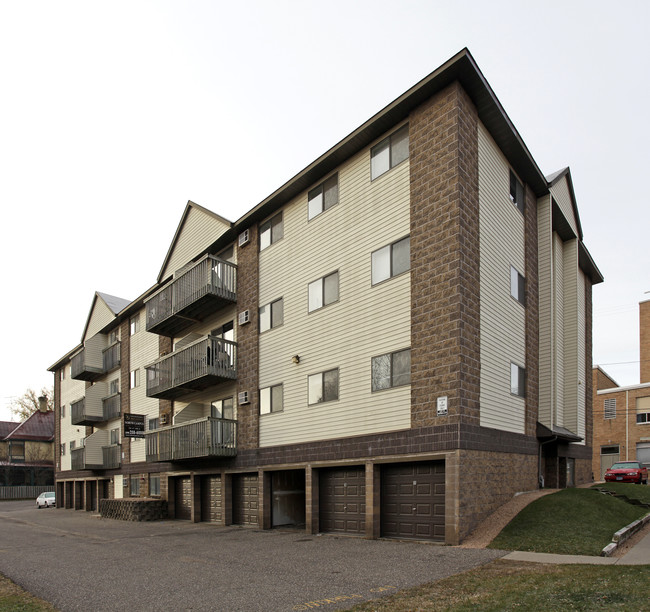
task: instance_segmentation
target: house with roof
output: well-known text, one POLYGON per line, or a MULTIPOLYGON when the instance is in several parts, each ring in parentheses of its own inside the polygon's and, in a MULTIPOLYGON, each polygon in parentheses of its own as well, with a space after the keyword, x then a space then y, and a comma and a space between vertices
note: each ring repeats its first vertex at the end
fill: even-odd
POLYGON ((545 177, 468 50, 464 49, 360 126, 233 223, 193 202, 187 203, 157 279, 130 303, 96 294, 79 344, 49 367, 55 378, 57 506, 64 509, 101 510, 103 500, 164 500, 170 518, 267 528, 292 525, 311 533, 422 539, 457 544, 495 509, 520 491, 585 483, 591 480, 592 434, 591 324, 592 286, 604 280, 585 246, 570 169, 545 177))

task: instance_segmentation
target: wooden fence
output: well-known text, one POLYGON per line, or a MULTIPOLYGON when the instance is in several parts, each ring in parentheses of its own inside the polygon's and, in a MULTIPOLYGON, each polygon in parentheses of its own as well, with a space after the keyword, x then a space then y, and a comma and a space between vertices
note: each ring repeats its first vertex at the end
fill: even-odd
POLYGON ((47 492, 55 490, 55 484, 50 485, 38 486, 0 486, 0 500, 36 499, 40 493, 47 492))

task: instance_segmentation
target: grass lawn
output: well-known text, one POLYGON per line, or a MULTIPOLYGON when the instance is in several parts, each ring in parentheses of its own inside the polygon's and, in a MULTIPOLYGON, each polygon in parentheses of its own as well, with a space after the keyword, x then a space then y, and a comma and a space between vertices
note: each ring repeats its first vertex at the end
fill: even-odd
POLYGON ((51 612, 56 610, 51 604, 33 596, 24 590, 9 579, 0 575, 0 612, 51 612))
POLYGON ((636 499, 644 503, 650 504, 650 486, 646 486, 626 483, 601 483, 603 484, 594 485, 593 488, 599 488, 611 491, 618 494, 624 495, 630 499, 636 499))
POLYGON ((444 612, 523 610, 565 611, 570 610, 588 611, 606 609, 637 611, 649 609, 647 586, 648 566, 612 566, 566 565, 562 566, 497 560, 480 568, 436 582, 405 590, 388 597, 355 606, 353 612, 434 612, 444 612))
POLYGON ((578 488, 563 490, 543 497, 531 503, 510 522, 488 547, 497 549, 598 556, 604 547, 608 544, 616 531, 646 514, 647 510, 591 489, 578 488))

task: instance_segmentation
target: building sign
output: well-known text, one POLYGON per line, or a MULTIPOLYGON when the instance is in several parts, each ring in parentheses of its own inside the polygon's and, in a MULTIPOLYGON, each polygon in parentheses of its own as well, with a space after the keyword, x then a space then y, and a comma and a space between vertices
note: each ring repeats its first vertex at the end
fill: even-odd
POLYGON ((131 414, 124 414, 124 437, 129 438, 144 438, 145 424, 145 415, 131 414))
POLYGON ((437 416, 445 416, 448 414, 447 403, 447 396, 443 396, 438 398, 437 399, 437 416))

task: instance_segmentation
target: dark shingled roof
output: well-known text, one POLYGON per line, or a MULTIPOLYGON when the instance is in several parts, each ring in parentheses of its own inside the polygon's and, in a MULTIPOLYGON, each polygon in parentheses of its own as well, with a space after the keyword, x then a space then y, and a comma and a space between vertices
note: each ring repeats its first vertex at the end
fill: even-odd
POLYGON ((6 439, 19 440, 46 441, 52 440, 54 436, 54 411, 42 412, 38 410, 27 419, 14 428, 14 430, 6 436, 6 439))
POLYGON ((19 423, 15 422, 0 421, 0 441, 7 437, 12 431, 18 427, 19 423))

